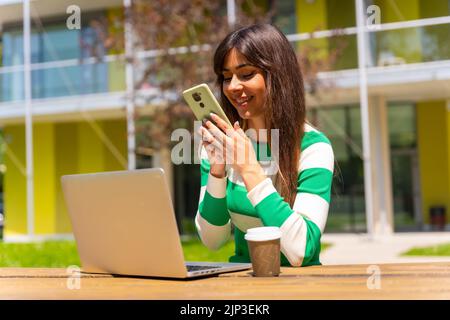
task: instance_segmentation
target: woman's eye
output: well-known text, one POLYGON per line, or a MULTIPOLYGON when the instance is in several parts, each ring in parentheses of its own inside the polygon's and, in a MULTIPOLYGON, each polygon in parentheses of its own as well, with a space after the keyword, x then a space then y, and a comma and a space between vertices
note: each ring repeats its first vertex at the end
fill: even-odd
MULTIPOLYGON (((249 79, 253 77, 255 73, 253 72, 247 74, 243 74, 237 77, 239 77, 239 78, 248 80, 249 79)), ((232 78, 233 77, 225 77, 224 75, 223 81, 226 82, 230 82, 232 78)))

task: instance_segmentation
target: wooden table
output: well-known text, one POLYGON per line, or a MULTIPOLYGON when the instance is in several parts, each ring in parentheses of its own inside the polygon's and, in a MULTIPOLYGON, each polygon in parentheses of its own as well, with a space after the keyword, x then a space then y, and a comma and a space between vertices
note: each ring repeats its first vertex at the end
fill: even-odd
POLYGON ((6 268, 0 269, 0 299, 168 299, 183 300, 230 299, 352 299, 450 299, 450 263, 383 264, 377 265, 354 265, 320 266, 301 268, 282 268, 281 276, 272 278, 256 278, 251 276, 250 270, 225 274, 218 276, 194 280, 167 280, 151 278, 121 277, 107 275, 81 274, 79 290, 65 269, 6 268))

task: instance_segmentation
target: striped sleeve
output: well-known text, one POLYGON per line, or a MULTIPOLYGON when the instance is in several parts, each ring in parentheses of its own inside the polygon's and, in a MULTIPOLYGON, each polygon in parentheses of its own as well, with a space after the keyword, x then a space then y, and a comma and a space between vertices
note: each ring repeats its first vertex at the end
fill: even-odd
POLYGON ((328 213, 334 164, 334 156, 330 142, 323 134, 317 131, 310 131, 305 133, 302 145, 302 151, 300 160, 296 199, 292 209, 277 192, 270 179, 266 179, 250 191, 247 195, 265 226, 279 226, 282 232, 281 250, 292 266, 304 266, 320 264, 319 258, 320 252, 320 239, 326 224, 328 213))
POLYGON ((230 216, 227 208, 226 197, 226 191, 227 177, 221 178, 216 178, 210 174, 210 165, 207 156, 206 151, 202 146, 201 153, 201 162, 200 166, 201 174, 201 185, 198 210, 195 219, 195 224, 200 238, 205 246, 212 250, 218 250, 223 244, 227 242, 230 236, 231 228, 230 216))

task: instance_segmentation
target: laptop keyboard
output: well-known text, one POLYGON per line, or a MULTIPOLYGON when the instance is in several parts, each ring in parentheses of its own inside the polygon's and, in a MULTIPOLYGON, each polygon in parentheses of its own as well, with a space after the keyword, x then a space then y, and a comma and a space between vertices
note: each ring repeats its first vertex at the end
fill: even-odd
POLYGON ((217 269, 221 267, 219 266, 204 266, 190 265, 186 265, 187 269, 188 272, 201 270, 210 269, 217 269))

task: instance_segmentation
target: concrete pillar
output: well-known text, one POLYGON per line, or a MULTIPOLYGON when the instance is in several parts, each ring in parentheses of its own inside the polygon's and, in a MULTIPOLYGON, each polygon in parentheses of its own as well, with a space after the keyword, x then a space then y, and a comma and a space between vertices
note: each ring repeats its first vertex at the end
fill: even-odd
POLYGON ((381 96, 373 96, 369 98, 370 139, 372 162, 372 181, 373 185, 372 189, 374 193, 372 198, 373 204, 373 219, 372 223, 373 227, 374 235, 386 234, 390 234, 394 231, 393 210, 393 198, 389 135, 386 99, 381 96))
POLYGON ((57 234, 66 234, 70 233, 72 229, 63 193, 61 182, 61 176, 69 174, 75 174, 79 173, 78 168, 79 140, 79 134, 78 129, 79 123, 75 122, 69 122, 65 123, 55 123, 55 150, 56 182, 56 220, 55 222, 57 234))
POLYGON ((55 148, 55 125, 52 123, 35 123, 33 131, 34 133, 33 137, 35 148, 33 157, 34 177, 33 183, 36 187, 34 190, 34 235, 47 235, 56 233, 56 175, 55 152, 59 152, 55 148))
POLYGON ((9 126, 5 126, 4 131, 8 146, 5 155, 6 174, 4 180, 5 218, 5 239, 8 241, 14 241, 14 239, 22 239, 33 240, 34 236, 52 234, 56 232, 55 213, 56 215, 56 197, 55 136, 55 131, 54 124, 50 123, 35 123, 33 126, 33 144, 38 147, 34 149, 33 158, 34 169, 33 184, 37 186, 34 190, 33 198, 34 200, 33 206, 34 210, 33 221, 33 234, 29 234, 27 227, 28 222, 27 215, 26 188, 27 182, 25 162, 26 157, 25 152, 26 147, 25 138, 25 126, 22 124, 9 126))
POLYGON ((92 121, 92 123, 84 122, 78 123, 78 161, 78 173, 94 173, 104 171, 104 160, 103 143, 98 133, 103 130, 103 123, 99 121, 92 121))
POLYGON ((3 128, 3 131, 6 147, 4 158, 4 163, 6 167, 6 172, 4 176, 4 211, 5 215, 4 234, 4 239, 7 240, 12 237, 26 235, 27 231, 27 214, 26 191, 26 161, 25 128, 23 124, 20 125, 8 125, 3 128))

